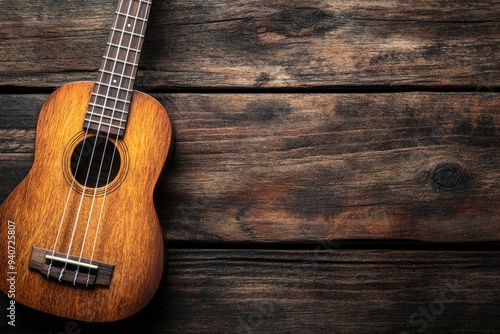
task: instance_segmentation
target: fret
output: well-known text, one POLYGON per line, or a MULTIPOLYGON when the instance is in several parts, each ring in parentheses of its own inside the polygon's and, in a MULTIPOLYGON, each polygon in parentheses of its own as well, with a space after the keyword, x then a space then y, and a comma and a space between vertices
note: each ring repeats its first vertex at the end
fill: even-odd
POLYGON ((109 56, 104 56, 104 62, 101 68, 109 72, 120 73, 133 77, 135 77, 135 74, 137 70, 138 65, 130 62, 126 60, 117 59, 108 57, 109 56))
POLYGON ((114 44, 116 43, 107 42, 107 45, 120 49, 125 49, 123 50, 131 51, 136 53, 140 53, 141 51, 141 50, 133 48, 132 48, 122 45, 114 44))
POLYGON ((135 80, 135 78, 131 76, 126 76, 128 75, 121 74, 114 72, 102 69, 99 70, 99 71, 105 74, 108 74, 112 76, 118 76, 120 78, 124 78, 132 80, 135 80))
MULTIPOLYGON (((92 113, 93 113, 92 109, 93 111, 96 107, 97 108, 105 112, 107 111, 108 111, 112 114, 119 114, 117 113, 123 114, 127 114, 127 111, 117 108, 105 106, 99 103, 90 102, 89 105, 90 106, 94 108, 88 108, 91 109, 87 112, 92 113)), ((104 113, 104 115, 108 115, 105 113, 104 113)))
MULTIPOLYGON (((125 127, 120 125, 116 125, 109 123, 105 123, 91 119, 85 119, 85 122, 91 123, 100 126, 105 126, 114 128, 120 130, 125 130, 125 127)), ((96 130, 98 129, 93 129, 96 130)))
POLYGON ((101 75, 99 80, 99 84, 108 86, 111 88, 115 88, 119 87, 120 90, 130 90, 132 86, 133 88, 134 83, 134 79, 120 74, 116 73, 112 75, 102 72, 101 71, 101 75))
MULTIPOLYGON (((144 0, 134 0, 130 2, 134 3, 132 4, 139 3, 146 4, 146 6, 151 6, 152 2, 153 3, 152 1, 144 0)), ((122 4, 126 6, 127 5, 127 1, 126 1, 122 4)), ((120 11, 121 7, 120 7, 116 10, 119 11, 120 11)))
POLYGON ((104 59, 109 61, 122 63, 123 64, 133 66, 135 67, 138 66, 137 64, 124 60, 113 58, 107 56, 103 56, 104 59))
POLYGON ((116 127, 120 127, 125 128, 126 118, 122 119, 113 118, 107 117, 105 117, 99 114, 92 114, 88 113, 85 117, 85 121, 90 122, 94 122, 92 123, 111 125, 116 127))
POLYGON ((119 99, 121 98, 107 96, 103 94, 96 93, 92 93, 93 96, 100 98, 102 98, 110 100, 115 100, 121 103, 126 104, 130 104, 131 102, 127 100, 119 99))
MULTIPOLYGON (((116 45, 116 43, 120 43, 121 47, 119 48, 118 53, 119 54, 125 50, 129 53, 127 56, 133 56, 132 60, 135 62, 137 55, 142 44, 142 38, 140 37, 134 36, 130 34, 121 32, 120 34, 116 34, 111 42, 116 45)), ((112 45, 108 51, 115 52, 116 46, 112 45)), ((126 56, 122 54, 122 57, 126 56)))
POLYGON ((125 78, 119 78, 118 76, 112 77, 104 73, 101 77, 100 81, 99 81, 101 85, 109 86, 111 88, 115 88, 117 89, 127 91, 125 92, 132 90, 129 88, 133 87, 134 83, 133 80, 125 78))
MULTIPOLYGON (((105 114, 101 114, 89 111, 88 113, 87 111, 87 115, 94 116, 96 116, 102 118, 108 119, 112 121, 116 121, 120 123, 120 124, 127 120, 125 119, 127 118, 121 118, 119 119, 113 116, 109 116, 105 114)), ((126 115, 125 113, 124 115, 126 115)))
POLYGON ((117 86, 101 82, 98 82, 93 92, 104 95, 108 96, 108 98, 116 99, 116 98, 128 100, 128 95, 134 91, 132 89, 124 88, 117 86), (117 95, 120 94, 125 94, 125 97, 119 96, 117 95))
MULTIPOLYGON (((101 67, 105 70, 109 72, 113 72, 118 75, 119 74, 134 77, 137 71, 138 66, 126 65, 125 63, 117 61, 113 62, 108 61, 101 67)), ((105 77, 108 75, 104 75, 102 73, 100 77, 105 77)))
POLYGON ((132 89, 116 86, 111 84, 104 83, 100 83, 101 86, 112 88, 128 93, 132 93, 135 91, 132 89))
POLYGON ((97 83, 94 87, 93 93, 96 93, 102 95, 107 96, 109 101, 117 99, 126 100, 131 100, 132 96, 133 95, 129 92, 116 88, 109 87, 106 85, 97 83))
POLYGON ((117 11, 114 13, 116 14, 123 17, 132 18, 135 20, 143 22, 147 22, 148 20, 144 18, 131 15, 117 11))
POLYGON ((120 15, 117 19, 115 26, 111 29, 116 33, 123 33, 130 32, 140 36, 142 38, 144 37, 146 21, 137 20, 133 17, 128 16, 124 15, 120 15))
POLYGON ((131 16, 132 12, 137 18, 142 20, 147 21, 148 12, 151 6, 151 2, 145 1, 136 0, 134 1, 125 1, 119 6, 115 12, 115 14, 121 14, 131 16))
POLYGON ((129 104, 121 102, 116 99, 109 97, 107 98, 92 96, 91 101, 90 99, 88 111, 92 111, 104 113, 128 113, 129 104))
MULTIPOLYGON (((141 4, 145 4, 147 8, 148 7, 151 6, 152 2, 151 1, 133 0, 135 1, 130 1, 133 5, 137 6, 138 5, 142 7, 145 7, 141 4)), ((114 12, 122 13, 124 12, 123 8, 128 8, 129 3, 126 0, 122 5, 122 7, 118 6, 118 9, 114 12)), ((144 13, 139 13, 140 15, 140 17, 144 18, 144 13)))
POLYGON ((140 57, 140 53, 136 52, 127 52, 124 48, 120 48, 108 45, 107 44, 106 52, 105 56, 108 57, 108 62, 114 62, 117 60, 125 61, 131 64, 129 65, 137 66, 140 57))
MULTIPOLYGON (((128 31, 120 29, 115 28, 111 28, 111 30, 119 32, 125 34, 140 38, 143 38, 144 36, 144 35, 130 31, 128 31)), ((123 43, 126 44, 128 43, 123 43)))

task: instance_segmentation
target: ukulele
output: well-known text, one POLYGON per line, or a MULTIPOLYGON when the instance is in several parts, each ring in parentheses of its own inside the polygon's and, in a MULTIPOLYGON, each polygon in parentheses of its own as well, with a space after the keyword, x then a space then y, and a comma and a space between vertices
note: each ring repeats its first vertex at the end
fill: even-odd
POLYGON ((152 0, 119 0, 105 52, 96 82, 75 82, 64 85, 51 94, 41 109, 36 130, 35 155, 31 171, 0 206, 0 289, 13 301, 50 314, 82 321, 105 322, 122 319, 137 313, 151 300, 159 285, 163 274, 164 244, 161 228, 153 200, 155 189, 172 147, 172 125, 166 111, 159 102, 146 94, 134 91, 134 84, 152 0))

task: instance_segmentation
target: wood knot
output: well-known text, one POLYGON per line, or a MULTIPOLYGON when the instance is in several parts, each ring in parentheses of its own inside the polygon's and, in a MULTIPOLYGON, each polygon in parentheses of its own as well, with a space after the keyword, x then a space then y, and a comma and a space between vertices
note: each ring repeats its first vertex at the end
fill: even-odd
POLYGON ((433 175, 433 181, 439 186, 446 189, 451 190, 456 190, 464 188, 467 182, 467 178, 466 174, 461 167, 455 164, 450 163, 446 163, 440 165, 435 168, 433 175))

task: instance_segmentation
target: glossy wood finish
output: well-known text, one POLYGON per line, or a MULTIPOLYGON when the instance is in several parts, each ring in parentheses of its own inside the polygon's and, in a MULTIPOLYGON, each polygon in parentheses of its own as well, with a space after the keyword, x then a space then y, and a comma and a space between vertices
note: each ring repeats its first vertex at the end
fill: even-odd
MULTIPOLYGON (((162 276, 164 251, 162 234, 153 202, 153 192, 171 147, 172 131, 169 119, 164 109, 156 100, 142 93, 135 93, 128 127, 123 142, 125 149, 122 161, 128 161, 127 169, 123 162, 119 173, 124 173, 122 183, 105 197, 102 218, 97 235, 98 214, 104 197, 99 195, 93 204, 93 197, 88 194, 83 198, 80 215, 76 215, 81 196, 78 192, 70 190, 70 184, 63 173, 69 163, 64 154, 69 144, 76 135, 82 132, 83 119, 93 84, 84 82, 65 85, 52 94, 42 108, 38 123, 33 167, 25 179, 4 202, 0 210, 1 235, 7 235, 7 220, 13 221, 16 225, 16 301, 33 308, 61 316, 86 321, 110 321, 120 319, 135 313, 144 307, 154 295, 162 276), (65 221, 62 226, 56 251, 67 253, 72 237, 73 226, 77 216, 81 217, 76 227, 70 255, 79 255, 85 240, 82 256, 90 259, 92 255, 93 236, 98 235, 93 259, 116 265, 110 287, 93 289, 77 288, 48 281, 39 273, 27 269, 32 246, 53 250, 67 196, 72 191, 65 221), (84 237, 90 210, 94 208, 90 221, 86 241, 84 237)), ((0 244, 2 250, 1 263, 7 263, 6 239, 2 238, 0 244)), ((0 278, 2 291, 7 292, 6 271, 1 271, 0 278)))

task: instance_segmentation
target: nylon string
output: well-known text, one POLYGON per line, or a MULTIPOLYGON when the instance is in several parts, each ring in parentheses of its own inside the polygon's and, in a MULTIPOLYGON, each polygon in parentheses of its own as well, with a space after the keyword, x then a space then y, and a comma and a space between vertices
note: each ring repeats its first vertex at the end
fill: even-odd
MULTIPOLYGON (((111 173, 108 173, 103 196, 101 207, 98 218, 96 230, 94 238, 90 260, 90 264, 92 264, 95 249, 98 238, 98 234, 102 219, 108 187, 110 182, 111 173)), ((127 19, 133 18, 133 24, 130 31, 135 34, 135 29, 139 18, 138 18, 143 1, 139 1, 135 15, 131 15, 129 7, 122 31, 125 31, 125 27, 127 27, 127 19)), ((133 80, 129 80, 128 86, 126 90, 122 90, 121 87, 122 82, 125 75, 127 66, 124 64, 121 74, 119 78, 120 82, 118 86, 118 97, 120 90, 125 92, 125 100, 129 100, 129 94, 133 94, 131 85, 132 85, 133 80)), ((84 239, 80 253, 80 262, 82 257, 88 230, 91 220, 92 215, 94 210, 94 206, 97 195, 97 188, 96 186, 94 193, 86 229, 84 239)), ((138 45, 133 47, 133 35, 131 35, 126 52, 125 60, 127 60, 129 56, 131 48, 138 50, 143 37, 137 39, 138 45)), ((117 151, 117 146, 114 144, 110 164, 110 166, 113 166, 117 151)), ((107 132, 104 150, 105 153, 111 136, 111 132, 107 132)), ((99 172, 97 178, 99 181, 103 164, 106 156, 104 154, 100 163, 99 172)), ((119 126, 123 126, 125 113, 121 114, 119 126)), ((135 52, 134 63, 137 67, 137 61, 139 56, 139 52, 135 52)), ((144 32, 144 26, 147 22, 142 20, 141 32, 144 32)), ((90 279, 90 270, 87 275, 87 280, 86 285, 87 287, 90 279)), ((119 139, 119 130, 114 139, 116 143, 119 139)), ((134 66, 132 66, 130 76, 131 78, 133 76, 134 66)), ((118 101, 115 99, 113 110, 116 108, 118 101)), ((78 273, 75 273, 74 284, 76 280, 78 273)))
MULTIPOLYGON (((72 246, 81 211, 83 201, 88 184, 92 163, 95 153, 104 116, 104 107, 106 106, 111 87, 108 85, 104 103, 103 104, 103 110, 100 117, 90 160, 89 167, 86 174, 85 181, 83 185, 83 189, 78 208, 76 218, 74 223, 70 242, 66 256, 66 260, 68 260, 72 246)), ((65 206, 52 252, 54 256, 55 251, 62 227, 63 222, 64 222, 71 194, 73 192, 77 173, 81 163, 82 156, 84 151, 83 148, 89 136, 90 126, 88 126, 85 132, 82 149, 79 156, 77 165, 69 192, 67 197, 65 206)), ((102 79, 105 72, 101 72, 100 79, 96 84, 97 86, 97 91, 98 93, 102 84, 103 86, 102 79)), ((62 268, 59 277, 60 282, 67 266, 67 262, 62 268)), ((53 260, 51 260, 46 278, 50 278, 50 271, 53 264, 53 260)), ((111 77, 115 74, 116 66, 116 62, 115 60, 111 73, 111 77)), ((112 30, 110 41, 113 41, 115 36, 115 30, 112 30)), ((75 272, 75 279, 73 284, 75 284, 79 269, 79 265, 75 272)), ((123 4, 123 0, 120 0, 118 10, 120 10, 123 4)), ((109 45, 107 56, 110 56, 111 48, 109 45)), ((129 13, 132 4, 131 0, 127 13, 129 13)), ((96 106, 93 103, 91 110, 93 112, 96 106)), ((99 178, 97 178, 96 185, 96 190, 98 184, 99 178)), ((121 45, 123 34, 119 44, 121 45)), ((119 48, 116 52, 118 57, 119 48)), ((116 99, 115 101, 115 107, 116 105, 116 99)), ((86 229, 88 230, 88 225, 86 229)))
MULTIPOLYGON (((66 215, 71 195, 74 191, 75 187, 76 177, 73 177, 73 179, 67 196, 65 206, 61 218, 58 230, 52 251, 52 256, 54 256, 55 252, 62 228, 66 215)), ((78 172, 83 154, 85 145, 90 132, 90 125, 86 130, 84 135, 84 139, 82 145, 82 149, 80 152, 74 174, 76 176, 78 172)), ((48 269, 47 278, 49 278, 51 270, 53 263, 53 259, 51 259, 48 269)), ((61 270, 59 277, 59 282, 61 282, 61 279, 66 268, 66 263, 61 270)), ((99 133, 103 117, 103 113, 100 119, 96 137, 96 140, 99 133)), ((101 86, 101 82, 103 74, 101 72, 101 79, 96 84, 98 93, 101 86)), ((83 186, 82 197, 86 189, 87 179, 83 186)), ((125 0, 119 0, 119 9, 125 0)), ((91 112, 95 112, 95 104, 91 107, 91 112)), ((71 241, 72 242, 76 226, 74 226, 71 241)), ((111 41, 113 39, 115 31, 113 29, 111 37, 111 41)), ((96 146, 97 139, 94 145, 92 154, 94 153, 96 146)), ((69 249, 68 251, 66 261, 69 257, 69 249)), ((108 94, 106 94, 106 98, 109 93, 109 86, 108 88, 108 94)), ((109 57, 109 49, 107 54, 109 57)), ((78 214, 77 216, 76 222, 78 219, 78 214)), ((70 248, 71 250, 71 243, 70 248)))

